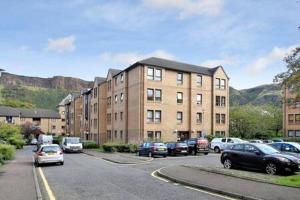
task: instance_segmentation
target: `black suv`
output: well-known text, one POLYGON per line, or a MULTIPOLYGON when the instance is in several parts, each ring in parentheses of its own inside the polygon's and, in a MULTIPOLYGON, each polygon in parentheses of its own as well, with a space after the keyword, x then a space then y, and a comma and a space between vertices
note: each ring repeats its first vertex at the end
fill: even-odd
POLYGON ((207 155, 209 152, 209 143, 207 139, 201 138, 192 138, 185 141, 186 142, 188 146, 188 150, 189 154, 197 155, 195 154, 199 153, 204 153, 204 155, 207 155))

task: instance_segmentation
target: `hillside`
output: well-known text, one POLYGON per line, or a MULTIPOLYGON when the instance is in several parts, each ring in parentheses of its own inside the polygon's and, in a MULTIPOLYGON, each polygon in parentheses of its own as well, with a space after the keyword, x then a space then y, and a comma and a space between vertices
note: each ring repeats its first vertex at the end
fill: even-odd
POLYGON ((233 106, 249 104, 256 105, 261 105, 272 104, 276 106, 281 106, 281 94, 282 96, 281 88, 279 85, 275 84, 270 84, 268 85, 263 85, 256 87, 248 89, 241 90, 237 90, 231 87, 230 88, 230 105, 233 106))

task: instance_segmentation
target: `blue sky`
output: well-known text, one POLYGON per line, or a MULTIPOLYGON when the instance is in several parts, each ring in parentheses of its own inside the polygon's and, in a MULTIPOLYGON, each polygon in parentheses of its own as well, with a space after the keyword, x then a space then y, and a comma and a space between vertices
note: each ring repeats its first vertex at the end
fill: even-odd
POLYGON ((283 57, 295 47, 300 45, 300 30, 296 28, 300 25, 300 2, 295 0, 149 0, 114 0, 110 1, 92 0, 29 0, 23 1, 17 0, 2 1, 0 3, 0 66, 9 72, 23 75, 49 77, 56 75, 73 76, 92 81, 94 76, 105 76, 109 67, 123 69, 138 60, 152 56, 156 56, 211 67, 222 65, 230 77, 230 85, 238 89, 250 88, 262 84, 272 83, 274 75, 286 69, 283 57))

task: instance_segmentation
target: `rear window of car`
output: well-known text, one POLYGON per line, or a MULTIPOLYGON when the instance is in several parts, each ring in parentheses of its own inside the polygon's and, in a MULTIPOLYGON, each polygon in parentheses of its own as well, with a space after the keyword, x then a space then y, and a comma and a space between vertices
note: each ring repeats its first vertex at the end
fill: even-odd
POLYGON ((186 147, 188 145, 185 143, 177 143, 177 146, 182 147, 186 147))
POLYGON ((60 150, 61 149, 57 146, 46 146, 41 149, 42 152, 47 152, 45 153, 50 152, 56 152, 60 150))
POLYGON ((165 147, 165 144, 163 143, 154 143, 154 146, 159 147, 165 147))

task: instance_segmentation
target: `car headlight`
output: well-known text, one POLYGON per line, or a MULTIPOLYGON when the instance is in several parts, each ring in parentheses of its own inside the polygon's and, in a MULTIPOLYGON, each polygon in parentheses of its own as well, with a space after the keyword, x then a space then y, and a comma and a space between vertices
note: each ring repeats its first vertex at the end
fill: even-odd
POLYGON ((278 161, 279 160, 282 162, 288 162, 286 163, 290 162, 290 160, 286 158, 282 157, 278 157, 278 161))

